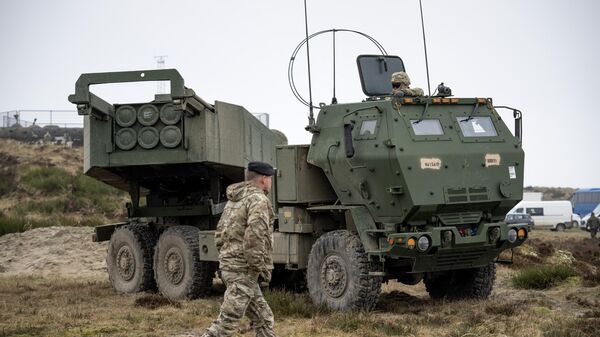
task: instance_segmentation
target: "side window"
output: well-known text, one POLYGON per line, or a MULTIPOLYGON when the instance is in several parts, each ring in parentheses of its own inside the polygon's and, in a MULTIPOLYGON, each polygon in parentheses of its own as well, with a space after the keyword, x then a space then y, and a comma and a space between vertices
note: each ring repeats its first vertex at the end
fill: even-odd
POLYGON ((357 140, 372 139, 376 139, 379 126, 379 118, 367 117, 367 119, 362 120, 359 130, 358 135, 355 139, 357 140))
POLYGON ((517 208, 515 212, 518 213, 523 213, 523 208, 518 208, 518 210, 517 208))
POLYGON ((477 117, 469 117, 461 116, 456 118, 461 130, 464 137, 493 137, 497 136, 497 133, 493 123, 490 117, 485 116, 477 117))
POLYGON ((376 132, 377 120, 364 120, 361 125, 360 133, 360 136, 366 136, 375 135, 376 132))
POLYGON ((443 135, 444 132, 439 120, 435 119, 424 119, 420 120, 410 120, 410 121, 414 134, 418 136, 421 135, 443 135))
POLYGON ((532 216, 543 216, 544 214, 543 208, 527 208, 526 211, 526 213, 531 215, 532 216))

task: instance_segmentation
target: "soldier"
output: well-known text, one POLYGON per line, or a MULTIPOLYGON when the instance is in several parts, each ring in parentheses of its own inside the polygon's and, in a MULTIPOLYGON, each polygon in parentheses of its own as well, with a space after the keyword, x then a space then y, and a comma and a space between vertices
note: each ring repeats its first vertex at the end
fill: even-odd
POLYGON ((392 95, 409 96, 424 96, 424 91, 420 88, 411 88, 409 87, 411 83, 408 75, 404 72, 394 72, 391 77, 392 87, 392 95))
POLYGON ((249 162, 245 182, 230 185, 226 190, 228 201, 217 226, 215 241, 219 256, 221 277, 227 288, 218 318, 211 324, 202 337, 220 337, 231 336, 237 332, 240 321, 244 315, 248 316, 257 337, 274 337, 274 316, 260 289, 260 283, 267 283, 271 280, 272 262, 272 240, 273 224, 275 216, 267 194, 271 187, 274 170, 270 164, 259 162, 249 162))
POLYGON ((600 220, 595 216, 594 212, 592 212, 589 219, 588 220, 588 224, 590 229, 591 237, 592 239, 596 239, 597 232, 599 227, 600 227, 600 220))

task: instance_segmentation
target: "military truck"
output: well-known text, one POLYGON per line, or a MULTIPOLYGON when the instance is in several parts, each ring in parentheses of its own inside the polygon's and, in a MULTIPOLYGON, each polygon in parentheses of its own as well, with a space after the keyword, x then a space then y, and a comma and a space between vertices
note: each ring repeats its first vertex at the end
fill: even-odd
POLYGON ((526 224, 505 224, 504 215, 522 199, 524 153, 521 146, 520 115, 515 120, 516 136, 510 132, 489 98, 458 98, 446 96, 403 97, 391 95, 390 75, 405 68, 399 56, 361 55, 357 60, 362 87, 367 98, 361 102, 322 105, 316 121, 309 128, 313 134, 310 145, 287 145, 284 135, 263 125, 243 107, 219 101, 211 104, 198 97, 175 69, 83 74, 77 82, 75 94, 68 98, 85 118, 85 174, 130 193, 125 222, 96 227, 94 241, 108 241, 107 264, 110 282, 116 291, 126 293, 155 289, 172 300, 195 298, 210 291, 218 265, 213 233, 226 200, 224 190, 229 184, 243 180, 244 168, 249 161, 258 160, 273 164, 277 169, 271 196, 277 219, 274 227, 273 284, 299 289, 307 288, 313 301, 336 310, 373 309, 378 299, 383 281, 396 280, 409 285, 423 281, 432 298, 485 298, 490 294, 495 277, 495 262, 501 252, 522 244, 530 231, 526 224), (157 95, 154 101, 128 104, 110 104, 89 91, 89 85, 140 81, 170 81, 170 95, 157 95))

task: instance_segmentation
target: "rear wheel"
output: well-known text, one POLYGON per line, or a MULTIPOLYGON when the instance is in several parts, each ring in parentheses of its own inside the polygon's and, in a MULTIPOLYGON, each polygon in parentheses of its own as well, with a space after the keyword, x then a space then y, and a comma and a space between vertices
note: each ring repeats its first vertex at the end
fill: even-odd
POLYGON ((156 289, 152 266, 152 259, 156 238, 152 231, 146 225, 138 224, 131 224, 116 229, 112 235, 108 247, 107 256, 106 260, 109 280, 114 289, 120 293, 133 293, 143 291, 156 289))
POLYGON ((369 272, 374 270, 371 265, 363 246, 358 236, 345 230, 338 230, 323 234, 314 244, 309 257, 307 273, 307 281, 309 293, 313 302, 318 305, 325 305, 334 310, 370 310, 374 308, 378 300, 381 289, 382 278, 378 276, 369 276, 369 272))
POLYGON ((425 285, 430 297, 437 299, 446 297, 453 299, 486 299, 491 293, 495 279, 496 271, 495 263, 491 263, 483 267, 471 269, 450 271, 451 272, 435 273, 429 274, 424 280, 425 285))
POLYGON ((559 223, 558 225, 557 223, 556 230, 561 232, 565 231, 566 227, 563 223, 559 223))
POLYGON ((212 289, 212 285, 215 269, 214 263, 210 262, 200 261, 199 248, 199 229, 192 226, 173 226, 164 231, 159 238, 154 255, 154 272, 157 285, 160 292, 167 298, 173 300, 192 299, 209 294, 212 289))

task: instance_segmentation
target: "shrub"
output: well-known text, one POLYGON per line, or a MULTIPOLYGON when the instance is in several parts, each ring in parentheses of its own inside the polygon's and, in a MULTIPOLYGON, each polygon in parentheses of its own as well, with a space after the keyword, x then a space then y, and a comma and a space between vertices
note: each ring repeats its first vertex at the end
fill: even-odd
POLYGON ((525 289, 546 289, 556 285, 570 277, 578 275, 577 272, 570 267, 565 265, 549 265, 551 266, 531 267, 523 270, 518 274, 512 278, 513 287, 525 289))
POLYGON ((15 214, 22 216, 32 213, 53 214, 59 214, 65 212, 66 202, 65 198, 57 197, 59 198, 45 199, 39 200, 25 201, 16 205, 13 210, 15 214))
POLYGON ((26 172, 20 179, 21 187, 28 193, 33 194, 38 191, 42 192, 44 194, 56 194, 68 189, 72 179, 71 175, 69 173, 62 169, 54 167, 43 167, 41 168, 34 168, 26 172))

